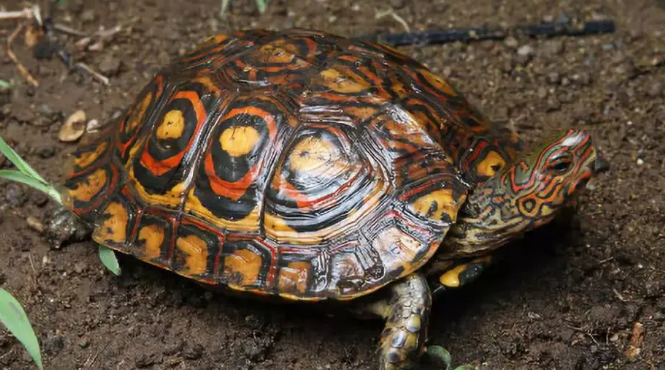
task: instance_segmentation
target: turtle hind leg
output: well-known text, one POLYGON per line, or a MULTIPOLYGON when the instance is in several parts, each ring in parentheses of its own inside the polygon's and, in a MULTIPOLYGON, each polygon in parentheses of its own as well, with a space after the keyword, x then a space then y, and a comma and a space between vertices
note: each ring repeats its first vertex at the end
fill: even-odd
POLYGON ((80 220, 80 218, 63 207, 56 207, 46 213, 44 224, 44 235, 46 239, 53 247, 58 248, 64 245, 89 239, 92 233, 92 228, 80 220))
POLYGON ((364 302, 353 310, 359 313, 368 313, 378 315, 386 320, 386 325, 381 335, 380 360, 380 370, 403 370, 415 368, 421 356, 425 351, 425 344, 427 340, 427 329, 432 301, 430 291, 426 279, 418 274, 413 274, 386 287, 387 295, 380 298, 364 302))

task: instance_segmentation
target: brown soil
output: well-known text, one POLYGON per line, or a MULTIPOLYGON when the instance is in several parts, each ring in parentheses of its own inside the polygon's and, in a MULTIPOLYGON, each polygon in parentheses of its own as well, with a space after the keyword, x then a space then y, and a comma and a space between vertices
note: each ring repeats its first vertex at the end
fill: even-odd
MULTIPOLYGON (((13 49, 39 81, 40 87, 29 87, 4 52, 0 55, 0 78, 12 81, 14 88, 0 95, 0 131, 44 176, 57 182, 65 175, 62 164, 75 146, 59 142, 56 135, 64 117, 82 108, 90 118, 106 121, 116 109, 127 105, 158 67, 205 36, 242 28, 303 26, 351 36, 381 30, 401 31, 401 25, 389 17, 375 20, 375 10, 393 6, 413 29, 534 22, 563 15, 582 18, 613 17, 619 24, 615 34, 580 38, 566 38, 404 48, 409 53, 449 79, 494 120, 513 127, 529 142, 552 130, 574 126, 589 129, 611 167, 582 198, 574 219, 536 231, 510 248, 509 257, 468 288, 436 299, 430 342, 448 347, 457 363, 474 362, 484 369, 665 369, 665 175, 665 8, 660 0, 573 0, 561 2, 542 0, 454 0, 392 1, 272 0, 265 15, 256 14, 252 0, 236 1, 227 20, 218 16, 220 1, 141 0, 97 1, 68 0, 57 14, 56 21, 90 32, 120 24, 126 28, 96 51, 76 51, 74 38, 62 40, 77 57, 111 77, 111 87, 106 87, 86 76, 67 73, 58 59, 36 60, 19 37, 13 49), (636 323, 643 325, 644 333, 639 355, 631 361, 625 354, 636 323)), ((33 191, 4 183, 0 191, 0 284, 23 302, 40 338, 48 369, 376 369, 375 351, 382 322, 329 317, 313 309, 253 302, 212 293, 173 275, 125 257, 121 259, 124 275, 114 278, 98 262, 96 245, 89 241, 53 251, 26 223, 26 216, 41 216, 55 204, 33 191)), ((0 329, 0 369, 34 369, 27 355, 11 336, 0 329)), ((15 22, 0 23, 0 39, 4 40, 14 29, 15 22)), ((19 9, 23 3, 4 1, 9 10, 19 9)))

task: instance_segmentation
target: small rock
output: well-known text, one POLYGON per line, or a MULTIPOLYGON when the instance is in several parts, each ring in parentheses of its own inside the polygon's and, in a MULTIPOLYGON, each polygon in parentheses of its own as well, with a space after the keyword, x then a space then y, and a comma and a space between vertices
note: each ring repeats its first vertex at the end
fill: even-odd
POLYGON ((93 9, 87 9, 86 11, 85 9, 81 15, 80 19, 85 22, 91 22, 95 20, 95 14, 93 9))
POLYGON ((59 139, 64 142, 72 142, 76 141, 84 134, 85 128, 86 115, 84 111, 78 110, 71 115, 66 121, 60 129, 58 136, 59 139))
POLYGON ((591 80, 591 78, 588 73, 582 72, 581 73, 575 74, 572 77, 573 81, 582 86, 586 86, 590 84, 591 80))
POLYGON ((138 356, 138 357, 135 362, 136 367, 139 368, 146 368, 152 366, 152 365, 162 363, 162 356, 158 354, 147 354, 143 353, 138 356))
POLYGON ((108 77, 117 75, 120 70, 121 64, 120 59, 111 54, 107 54, 102 60, 99 65, 100 72, 108 77))
POLYGON ((88 347, 90 343, 88 339, 86 338, 82 338, 78 343, 79 346, 84 349, 88 347))
POLYGON ((537 96, 541 99, 543 99, 547 97, 548 93, 547 89, 544 87, 539 87, 537 91, 537 96))
POLYGON ((243 346, 243 350, 246 357, 251 361, 256 361, 263 357, 263 349, 254 341, 249 341, 243 346))
POLYGON ((197 344, 192 345, 194 346, 187 346, 183 352, 183 355, 186 359, 193 360, 199 359, 202 355, 204 351, 204 349, 201 345, 197 344))
POLYGON ((49 333, 46 339, 43 343, 43 351, 51 355, 56 355, 64 348, 65 340, 63 336, 57 334, 49 333))
POLYGON ((517 50, 517 54, 521 56, 530 56, 534 54, 534 48, 529 45, 523 45, 517 50))
POLYGON ((390 0, 390 4, 392 8, 397 10, 405 7, 406 3, 404 0, 390 0))
POLYGON ((8 183, 5 188, 5 197, 8 204, 14 207, 19 207, 23 205, 27 200, 26 194, 21 185, 14 183, 8 183))
POLYGON ((512 49, 513 49, 517 48, 518 44, 518 43, 517 39, 512 36, 508 36, 504 41, 504 44, 508 47, 512 49))
POLYGON ((30 216, 26 218, 26 222, 29 227, 34 230, 40 233, 43 232, 44 228, 43 223, 37 217, 33 216, 30 216))
POLYGON ((51 158, 55 155, 56 151, 54 146, 48 145, 37 149, 36 153, 39 157, 43 159, 47 159, 51 158))
POLYGON ((548 40, 548 41, 544 43, 542 47, 543 53, 550 56, 554 56, 562 54, 564 50, 564 43, 560 40, 548 40))
POLYGON ((657 81, 653 81, 649 86, 647 91, 647 95, 650 97, 654 98, 658 97, 662 94, 663 90, 663 86, 661 82, 657 81))
POLYGON ((558 15, 555 21, 557 22, 555 23, 561 23, 565 24, 570 22, 570 17, 563 13, 562 13, 558 15))

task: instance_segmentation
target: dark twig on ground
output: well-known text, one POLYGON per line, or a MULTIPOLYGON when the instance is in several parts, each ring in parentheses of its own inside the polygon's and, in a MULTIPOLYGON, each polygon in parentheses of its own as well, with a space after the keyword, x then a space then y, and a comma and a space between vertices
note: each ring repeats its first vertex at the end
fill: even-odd
POLYGON ((438 29, 418 32, 396 33, 386 33, 369 35, 362 38, 395 46, 418 45, 427 45, 457 42, 469 42, 487 40, 502 40, 510 36, 545 37, 570 36, 582 36, 606 33, 611 33, 615 31, 615 23, 611 20, 599 20, 584 23, 580 25, 558 22, 550 22, 528 25, 520 25, 507 29, 495 27, 481 27, 438 29))

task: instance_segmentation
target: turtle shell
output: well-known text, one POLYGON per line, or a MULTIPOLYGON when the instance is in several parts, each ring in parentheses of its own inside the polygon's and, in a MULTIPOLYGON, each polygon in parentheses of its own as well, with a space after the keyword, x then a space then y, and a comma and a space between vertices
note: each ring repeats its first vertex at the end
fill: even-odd
POLYGON ((66 207, 94 226, 93 239, 100 244, 206 284, 298 300, 349 299, 364 295, 422 267, 439 247, 473 183, 494 173, 519 145, 518 137, 487 124, 457 91, 421 64, 388 47, 313 31, 296 29, 278 32, 251 31, 213 37, 160 71, 140 93, 132 106, 97 138, 81 146, 74 157, 74 169, 65 184, 66 207))

